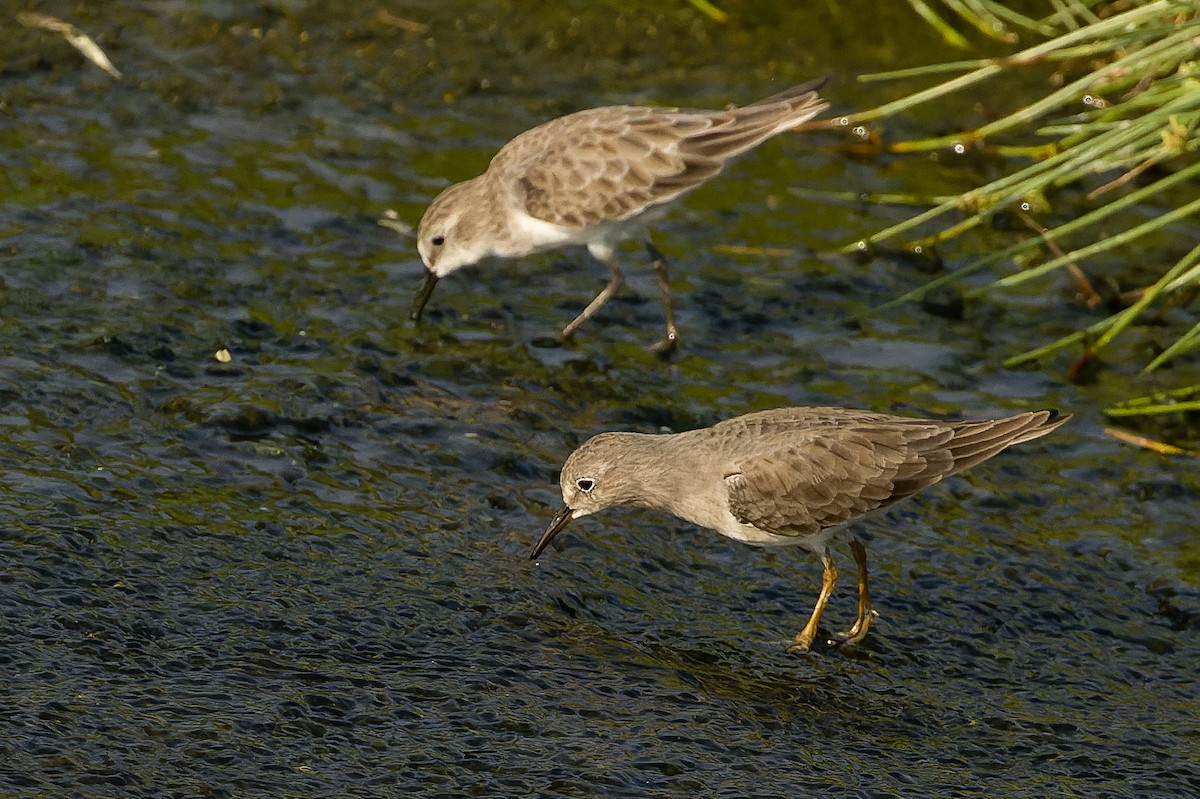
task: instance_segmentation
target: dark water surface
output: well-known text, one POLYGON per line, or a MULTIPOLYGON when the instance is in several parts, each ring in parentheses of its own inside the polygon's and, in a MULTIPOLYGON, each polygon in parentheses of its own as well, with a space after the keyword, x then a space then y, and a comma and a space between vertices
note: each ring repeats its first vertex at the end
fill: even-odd
MULTIPOLYGON (((657 242, 671 258, 684 351, 664 366, 643 348, 658 335, 659 305, 639 247, 626 252, 632 286, 565 349, 548 343, 605 280, 574 251, 460 272, 442 282, 420 328, 406 320, 421 270, 413 242, 375 223, 387 208, 411 224, 441 187, 478 172, 504 140, 546 118, 590 105, 648 101, 715 106, 754 99, 827 71, 836 112, 870 105, 900 89, 855 85, 853 73, 951 58, 900 3, 778 12, 774 3, 747 3, 726 27, 704 20, 686 4, 496 3, 318 4, 187 3, 39 4, 93 34, 126 76, 118 83, 84 62, 60 36, 10 25, 0 40, 0 467, 0 795, 37 797, 222 796, 1184 796, 1200 794, 1200 476, 1194 462, 1135 451, 1103 435, 1100 408, 1127 387, 1119 373, 1081 390, 1060 381, 1062 362, 1040 371, 1003 371, 1000 360, 1085 321, 1061 278, 946 320, 910 307, 849 327, 850 316, 928 279, 915 263, 817 256, 908 211, 803 200, 788 190, 957 192, 996 164, 847 157, 835 135, 784 137, 739 162, 657 226, 657 242), (762 552, 653 514, 615 512, 573 527, 534 565, 526 555, 558 504, 556 471, 580 438, 602 429, 683 429, 774 405, 826 403, 968 417, 1053 405, 1078 414, 1064 430, 945 483, 867 524, 881 620, 858 651, 788 655, 782 644, 804 621, 819 586, 819 563, 801 552, 762 552), (768 254, 727 254, 727 246, 772 248, 768 254)), ((901 132, 943 130, 947 123, 928 111, 894 123, 901 132)), ((827 617, 835 628, 854 613, 848 578, 827 617)), ((981 232, 948 258, 996 246, 1009 234, 981 232)), ((1196 226, 1170 231, 1192 245, 1196 226)))

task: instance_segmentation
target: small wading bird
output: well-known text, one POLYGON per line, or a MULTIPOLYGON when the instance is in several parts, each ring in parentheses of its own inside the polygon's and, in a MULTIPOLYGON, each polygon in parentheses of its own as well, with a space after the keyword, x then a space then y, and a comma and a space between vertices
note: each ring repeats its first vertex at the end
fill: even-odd
MULTIPOLYGON (((794 639, 791 650, 808 650, 816 639, 820 618, 838 578, 828 543, 849 523, 987 459, 1010 446, 1045 436, 1072 417, 1053 410, 1027 412, 1004 418, 978 421, 946 421, 904 417, 840 408, 797 408, 771 410, 729 419, 711 427, 674 434, 602 433, 586 441, 568 458, 559 478, 565 504, 534 548, 530 559, 536 559, 569 522, 616 505, 660 510, 746 543, 761 545, 799 545, 820 556, 824 567, 821 590, 810 618, 794 639)), ((858 568, 859 598, 857 620, 830 645, 852 645, 861 642, 876 614, 870 601, 865 547, 855 539, 850 544, 858 568)))
MULTIPOLYGON (((512 259, 569 245, 585 245, 592 256, 607 266, 611 276, 606 286, 561 333, 566 340, 602 308, 624 283, 613 250, 624 239, 644 234, 644 225, 666 204, 717 175, 729 159, 815 116, 828 106, 816 93, 824 79, 800 85, 749 106, 719 111, 630 106, 605 107, 582 111, 543 124, 515 137, 495 155, 484 174, 443 190, 426 211, 418 227, 418 249, 427 272, 413 303, 412 319, 418 320, 439 279, 490 256, 512 259)), ((666 332, 654 349, 668 354, 678 339, 664 258, 648 243, 666 317, 666 332)))

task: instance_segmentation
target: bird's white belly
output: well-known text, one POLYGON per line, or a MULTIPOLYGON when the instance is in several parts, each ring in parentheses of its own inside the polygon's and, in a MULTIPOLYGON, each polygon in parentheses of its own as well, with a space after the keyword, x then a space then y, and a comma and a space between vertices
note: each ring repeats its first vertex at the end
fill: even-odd
POLYGON ((643 214, 629 219, 605 221, 579 228, 560 225, 536 218, 522 211, 514 209, 509 213, 509 238, 511 242, 511 251, 496 253, 505 257, 517 257, 557 249, 564 246, 588 246, 597 257, 608 257, 617 244, 628 238, 645 234, 644 218, 649 215, 643 214))
POLYGON ((514 210, 509 216, 512 251, 500 254, 510 257, 519 257, 523 255, 550 250, 567 245, 584 243, 586 239, 580 239, 578 235, 580 231, 535 218, 521 211, 514 210))
POLYGON ((730 512, 726 511, 721 525, 713 527, 721 534, 744 543, 762 546, 800 546, 819 555, 823 554, 831 538, 835 537, 839 528, 827 528, 810 535, 793 536, 777 535, 738 521, 730 512))

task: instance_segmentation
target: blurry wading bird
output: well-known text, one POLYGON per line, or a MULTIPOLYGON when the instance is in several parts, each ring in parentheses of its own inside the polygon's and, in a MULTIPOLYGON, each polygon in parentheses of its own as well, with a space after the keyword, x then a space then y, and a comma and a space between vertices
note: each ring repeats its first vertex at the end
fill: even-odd
MULTIPOLYGON (((714 426, 675 434, 602 433, 588 440, 568 458, 559 478, 565 504, 536 545, 530 559, 536 559, 569 522, 612 506, 633 506, 666 512, 740 541, 758 545, 799 545, 821 557, 824 568, 822 586, 810 619, 795 637, 791 650, 809 650, 817 635, 819 620, 839 576, 827 546, 847 524, 996 455, 1007 447, 1047 435, 1072 417, 1050 409, 979 421, 947 421, 904 417, 836 407, 814 408, 780 408, 729 419, 714 426)), ((855 539, 850 544, 858 568, 859 596, 857 620, 828 645, 854 645, 863 640, 876 613, 870 603, 865 547, 855 539)))
MULTIPOLYGON (((823 79, 792 88, 749 106, 713 111, 631 106, 601 107, 554 119, 515 137, 496 154, 483 174, 444 190, 427 209, 418 227, 418 249, 427 271, 414 301, 412 319, 417 320, 440 278, 490 256, 517 258, 570 245, 582 245, 611 271, 608 283, 561 334, 568 339, 621 288, 624 279, 613 252, 621 241, 644 233, 644 225, 666 204, 716 176, 730 158, 808 120, 829 106, 816 93, 823 79)), ((666 319, 666 333, 654 349, 664 353, 672 351, 677 339, 665 261, 653 245, 649 245, 666 319)))

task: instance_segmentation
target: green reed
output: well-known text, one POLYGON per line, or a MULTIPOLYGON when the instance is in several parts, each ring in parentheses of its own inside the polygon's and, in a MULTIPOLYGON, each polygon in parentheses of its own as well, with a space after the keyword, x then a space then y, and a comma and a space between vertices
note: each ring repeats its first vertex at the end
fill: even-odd
MULTIPOLYGON (((1117 3, 1050 0, 1053 12, 1041 19, 1028 18, 989 0, 940 0, 939 9, 924 0, 908 1, 952 45, 966 47, 970 42, 943 16, 947 13, 993 39, 1009 43, 1031 37, 1043 40, 1006 57, 960 61, 859 77, 863 82, 936 77, 935 85, 842 121, 857 127, 967 89, 978 91, 986 80, 1048 63, 1060 71, 1064 82, 1035 101, 977 128, 952 135, 888 144, 887 150, 898 153, 979 149, 1029 162, 996 179, 955 197, 937 198, 931 208, 843 248, 844 252, 869 252, 883 242, 919 253, 989 223, 997 213, 1012 213, 1029 224, 1033 235, 971 261, 872 311, 922 299, 931 291, 986 269, 1004 273, 985 285, 964 292, 966 297, 978 297, 1071 270, 1073 280, 1088 282, 1080 264, 1131 245, 1147 246, 1146 238, 1170 226, 1200 217, 1200 198, 1177 200, 1165 213, 1132 222, 1127 211, 1143 201, 1178 197, 1200 180, 1200 4, 1180 0, 1117 3), (1088 194, 1096 206, 1079 217, 1048 228, 1038 226, 1035 215, 1065 186, 1076 186, 1086 177, 1111 173, 1117 175, 1088 194), (998 141, 1005 133, 1031 142, 998 141)), ((1160 321, 1167 309, 1192 305, 1200 294, 1200 247, 1187 240, 1188 252, 1160 267, 1159 277, 1094 324, 1038 348, 1007 358, 1006 367, 1031 363, 1068 348, 1082 349, 1080 360, 1093 360, 1137 322, 1160 321)), ((1166 394, 1132 400, 1109 410, 1115 417, 1197 409, 1200 382, 1166 394)), ((1142 374, 1152 373, 1200 345, 1199 322, 1142 365, 1142 374)), ((1170 250, 1178 245, 1159 235, 1154 246, 1170 250)))

